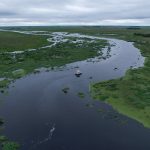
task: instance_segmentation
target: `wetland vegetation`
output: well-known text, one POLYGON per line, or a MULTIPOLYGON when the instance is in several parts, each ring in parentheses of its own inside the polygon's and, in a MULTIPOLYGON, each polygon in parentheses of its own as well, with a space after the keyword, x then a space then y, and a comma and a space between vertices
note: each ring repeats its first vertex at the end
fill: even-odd
POLYGON ((129 29, 124 29, 119 33, 118 31, 114 32, 111 32, 117 34, 116 38, 118 38, 134 42, 134 45, 141 50, 142 55, 146 58, 145 61, 144 67, 135 69, 130 69, 127 71, 125 76, 119 79, 111 80, 93 84, 91 86, 91 91, 94 98, 97 99, 104 101, 110 104, 117 110, 121 113, 126 115, 140 122, 146 127, 150 128, 150 75, 150 37, 148 36, 150 32, 150 29, 147 27, 137 30, 133 29, 127 32, 124 32, 128 30, 129 29))
MULTIPOLYGON (((132 68, 127 71, 125 76, 118 79, 115 79, 98 83, 92 83, 90 87, 90 91, 93 98, 103 101, 112 105, 115 109, 121 113, 142 123, 146 127, 150 127, 150 60, 150 36, 149 38, 150 31, 150 27, 140 27, 136 28, 126 27, 100 27, 93 27, 16 27, 2 28, 8 30, 31 31, 46 31, 46 33, 60 32, 77 33, 96 36, 101 37, 108 37, 122 39, 128 41, 134 42, 135 46, 140 49, 143 56, 146 57, 144 67, 138 68, 136 69, 132 68)), ((5 88, 9 86, 9 83, 16 79, 20 78, 30 73, 40 73, 39 68, 44 67, 48 68, 48 70, 52 70, 56 66, 61 66, 69 63, 78 61, 83 60, 97 56, 102 55, 102 49, 109 43, 105 40, 95 40, 92 43, 91 40, 84 38, 71 37, 67 37, 65 42, 59 42, 55 44, 51 41, 46 40, 53 37, 50 35, 44 35, 25 34, 8 31, 0 31, 0 85, 1 93, 4 93, 5 88), (17 54, 16 51, 24 51, 17 54), (53 44, 55 46, 46 46, 53 44), (29 51, 29 49, 37 49, 33 50, 29 51)), ((6 136, 0 136, 0 140, 3 150, 15 150, 19 148, 19 146, 17 143, 9 141, 6 136)), ((86 98, 84 93, 80 92, 76 94, 81 98, 86 98)), ((69 92, 69 88, 65 87, 61 92, 67 93, 69 92)), ((87 107, 93 107, 93 105, 87 104, 87 107)), ((0 126, 5 121, 0 120, 0 126)), ((88 79, 92 80, 93 76, 88 79)), ((116 118, 116 114, 112 117, 116 118)))
POLYGON ((78 96, 81 98, 85 98, 85 94, 82 92, 78 92, 78 96))
MULTIPOLYGON (((97 56, 102 55, 102 50, 108 43, 104 40, 95 40, 91 42, 91 40, 84 38, 81 39, 76 37, 67 37, 67 40, 65 42, 61 42, 62 39, 59 37, 53 37, 56 42, 48 41, 48 38, 51 38, 51 33, 48 35, 42 35, 21 33, 12 31, 1 31, 0 34, 0 89, 1 93, 5 93, 5 89, 9 87, 10 82, 12 82, 16 79, 20 78, 30 73, 40 73, 40 68, 44 67, 49 68, 46 70, 52 70, 56 66, 62 66, 68 63, 83 60, 97 56)), ((14 150, 19 149, 19 145, 15 142, 10 141, 6 136, 0 135, 0 142, 3 150, 14 150)), ((62 89, 63 93, 68 93, 69 88, 62 89)))
POLYGON ((55 46, 50 46, 42 47, 43 43, 49 45, 53 44, 52 43, 52 42, 47 43, 48 36, 44 37, 43 35, 39 36, 40 35, 33 35, 18 33, 1 31, 0 36, 1 41, 2 45, 0 44, 0 78, 1 78, 5 79, 0 81, 0 87, 2 87, 7 86, 8 82, 14 79, 16 79, 24 76, 29 73, 34 72, 35 69, 43 67, 52 68, 55 66, 60 66, 73 62, 87 59, 88 58, 94 57, 103 54, 97 52, 101 51, 107 44, 108 43, 104 40, 95 40, 94 42, 90 42, 90 40, 85 38, 79 41, 78 42, 78 38, 76 38, 68 37, 68 41, 67 39, 66 42, 59 42, 54 45, 55 46), (35 50, 29 50, 27 49, 38 48, 35 50), (19 42, 13 42, 15 41, 10 39, 14 39, 19 42), (18 50, 21 50, 21 52, 17 53, 18 50), (6 53, 9 51, 11 53, 6 53), (4 38, 3 40, 3 36, 4 34, 4 38), (7 44, 8 42, 8 46, 7 48, 7 44), (31 40, 30 38, 31 35, 31 40), (21 39, 20 41, 18 40, 21 39), (33 43, 35 44, 30 44, 33 43))
POLYGON ((2 31, 0 31, 0 53, 5 52, 19 51, 22 50, 38 48, 42 46, 44 46, 48 44, 47 38, 46 36, 36 35, 26 34, 22 34, 14 32, 2 31))

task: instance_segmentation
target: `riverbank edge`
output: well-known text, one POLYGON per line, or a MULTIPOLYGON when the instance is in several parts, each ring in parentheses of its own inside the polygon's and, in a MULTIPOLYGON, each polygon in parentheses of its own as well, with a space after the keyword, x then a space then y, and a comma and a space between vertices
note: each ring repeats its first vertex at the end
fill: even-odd
MULTIPOLYGON (((32 73, 37 74, 35 73, 40 73, 40 69, 43 68, 44 68, 48 71, 54 70, 54 68, 61 67, 61 66, 65 66, 66 64, 73 63, 78 61, 82 61, 87 59, 96 57, 102 55, 99 53, 98 52, 103 50, 105 48, 111 44, 106 40, 102 39, 99 39, 100 49, 98 50, 93 50, 92 54, 88 49, 87 52, 85 56, 80 55, 80 57, 77 57, 72 54, 72 58, 70 59, 64 57, 64 58, 60 60, 60 61, 56 59, 55 61, 54 59, 51 61, 44 61, 40 63, 34 62, 30 62, 33 64, 28 67, 24 68, 20 67, 20 65, 19 64, 19 68, 12 70, 11 68, 8 72, 7 70, 7 77, 3 75, 0 74, 0 79, 4 78, 2 79, 4 80, 0 80, 0 92, 3 93, 4 93, 6 88, 8 88, 10 84, 16 80, 32 73)), ((82 51, 80 52, 82 52, 86 49, 82 49, 82 51)), ((12 68, 16 68, 14 67, 12 66, 12 68)), ((53 48, 54 50, 56 49, 54 48, 53 48)), ((48 51, 47 48, 46 50, 48 51)), ((22 34, 21 32, 20 34, 22 34)))
MULTIPOLYGON (((121 114, 125 115, 137 121, 147 128, 150 128, 150 106, 145 107, 142 109, 134 107, 134 105, 132 105, 124 100, 123 93, 127 92, 122 90, 124 89, 124 88, 120 88, 121 84, 125 83, 130 83, 134 75, 138 74, 142 74, 146 79, 145 75, 146 77, 149 71, 150 74, 150 67, 149 69, 150 61, 150 55, 147 55, 147 52, 145 46, 142 45, 144 44, 139 44, 138 41, 137 41, 133 39, 129 39, 126 37, 124 38, 120 37, 116 37, 114 38, 124 40, 130 42, 134 42, 133 44, 135 47, 139 49, 143 57, 145 57, 145 59, 144 66, 136 69, 131 69, 127 70, 124 76, 120 78, 111 80, 104 81, 96 83, 91 83, 90 86, 90 91, 92 98, 98 100, 103 101, 108 104, 110 105, 121 114), (115 85, 114 89, 108 88, 108 84, 110 86, 114 84, 115 85), (144 72, 147 71, 146 73, 144 72)), ((133 84, 129 84, 126 88, 128 88, 128 92, 132 85, 133 84)), ((150 43, 146 44, 150 47, 150 43)), ((124 86, 126 85, 122 85, 122 86, 126 87, 124 86)), ((142 100, 141 98, 141 102, 142 104, 142 100)), ((150 80, 148 80, 149 81, 150 83, 150 80)))
MULTIPOLYGON (((44 67, 48 71, 52 70, 56 67, 60 67, 69 63, 73 63, 78 61, 82 61, 86 59, 92 58, 101 55, 97 52, 103 50, 103 48, 105 48, 110 44, 107 40, 99 39, 101 44, 100 47, 101 48, 97 51, 93 51, 93 55, 89 57, 85 55, 85 57, 75 58, 71 60, 66 60, 57 64, 58 65, 52 65, 46 66, 48 65, 42 65, 41 67, 37 67, 32 69, 28 71, 23 69, 19 69, 13 72, 13 76, 12 76, 8 78, 3 77, 4 79, 0 81, 0 91, 1 93, 5 93, 5 91, 8 87, 9 89, 9 85, 14 82, 18 79, 25 77, 25 76, 30 74, 32 73, 37 74, 35 73, 40 73, 40 68, 44 67)), ((2 150, 8 149, 17 150, 22 146, 16 141, 10 141, 12 140, 8 138, 8 137, 4 135, 0 135, 0 148, 4 149, 2 150)), ((3 124, 1 126, 0 124, 0 128, 2 126, 3 127, 5 123, 5 120, 3 120, 3 124)))

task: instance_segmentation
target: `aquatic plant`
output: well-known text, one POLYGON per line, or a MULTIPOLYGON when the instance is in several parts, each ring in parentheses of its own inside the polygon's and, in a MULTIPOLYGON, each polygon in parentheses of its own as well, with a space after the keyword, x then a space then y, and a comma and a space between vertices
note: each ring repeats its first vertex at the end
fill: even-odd
POLYGON ((81 92, 78 92, 78 96, 81 98, 84 98, 85 96, 85 94, 81 92))
POLYGON ((8 138, 5 136, 0 136, 0 143, 4 143, 4 142, 8 141, 8 138))
POLYGON ((4 142, 2 145, 2 150, 17 150, 21 147, 20 146, 18 143, 14 142, 11 142, 7 141, 9 142, 4 142))
POLYGON ((4 120, 0 118, 0 126, 4 124, 4 120))
POLYGON ((10 80, 6 79, 2 80, 0 82, 0 89, 4 88, 8 86, 10 82, 10 80))
POLYGON ((61 90, 66 94, 67 94, 70 89, 69 87, 66 87, 61 90))

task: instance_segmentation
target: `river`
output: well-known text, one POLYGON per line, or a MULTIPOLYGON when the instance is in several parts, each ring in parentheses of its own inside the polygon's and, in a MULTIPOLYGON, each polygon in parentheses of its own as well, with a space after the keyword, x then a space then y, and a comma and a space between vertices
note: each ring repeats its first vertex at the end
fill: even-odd
POLYGON ((144 127, 138 122, 120 114, 113 110, 112 107, 105 103, 93 100, 90 96, 89 89, 89 84, 95 82, 122 77, 129 68, 137 68, 143 66, 144 59, 141 55, 139 50, 133 46, 133 43, 115 39, 107 39, 111 42, 116 44, 111 47, 110 57, 106 59, 100 59, 96 58, 72 63, 48 72, 44 69, 38 74, 30 74, 22 78, 17 80, 9 86, 8 95, 0 94, 2 100, 0 108, 0 116, 2 116, 5 121, 5 127, 2 133, 11 139, 18 142, 22 145, 21 150, 150 150, 150 130, 144 127), (78 79, 74 74, 77 67, 84 73, 78 79), (84 93, 85 98, 80 98, 77 94, 80 92, 84 93), (68 88, 68 93, 64 93, 61 89, 68 88))

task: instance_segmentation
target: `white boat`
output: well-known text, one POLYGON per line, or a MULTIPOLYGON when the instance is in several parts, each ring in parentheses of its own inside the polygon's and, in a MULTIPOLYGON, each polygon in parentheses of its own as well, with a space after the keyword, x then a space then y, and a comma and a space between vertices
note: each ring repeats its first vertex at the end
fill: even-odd
POLYGON ((81 72, 78 68, 78 70, 76 70, 75 75, 78 77, 83 74, 81 72))

